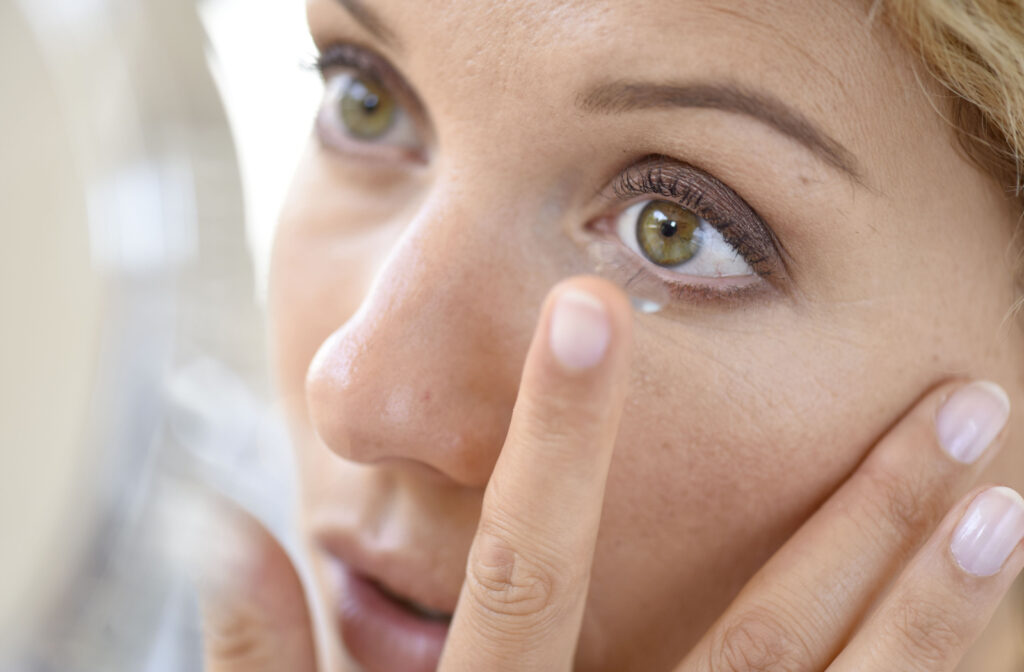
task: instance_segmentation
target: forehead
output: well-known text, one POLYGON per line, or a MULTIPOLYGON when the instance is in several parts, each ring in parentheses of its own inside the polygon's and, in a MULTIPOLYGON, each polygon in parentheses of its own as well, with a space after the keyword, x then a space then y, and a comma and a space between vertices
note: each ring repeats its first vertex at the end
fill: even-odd
POLYGON ((707 66, 722 60, 734 61, 737 54, 729 46, 744 45, 742 56, 747 58, 770 51, 775 57, 796 57, 812 61, 806 65, 825 69, 834 64, 829 56, 855 55, 868 37, 868 8, 859 1, 779 0, 354 0, 308 0, 312 14, 327 16, 342 3, 364 7, 413 54, 431 54, 463 63, 513 66, 520 60, 572 59, 572 54, 652 64, 670 53, 675 67, 681 65, 675 57, 686 54, 694 65, 707 66))
POLYGON ((312 35, 322 45, 352 36, 353 21, 341 5, 362 6, 393 38, 393 44, 383 43, 359 28, 358 39, 383 52, 412 83, 436 118, 454 123, 462 134, 499 128, 518 133, 525 119, 546 119, 544 126, 554 133, 558 120, 579 120, 572 103, 594 85, 612 80, 728 84, 765 91, 795 108, 868 163, 886 163, 885 154, 902 138, 899 126, 888 121, 907 111, 894 108, 912 105, 910 119, 922 112, 906 92, 917 88, 908 57, 861 1, 769 0, 309 0, 312 35), (889 101, 881 111, 878 100, 889 101))
POLYGON ((811 101, 823 113, 841 113, 849 101, 832 94, 875 86, 887 60, 879 41, 880 26, 869 20, 869 7, 862 1, 778 0, 308 0, 315 39, 330 41, 332 26, 350 24, 341 8, 343 4, 363 6, 395 39, 396 49, 384 49, 409 77, 420 82, 438 79, 452 95, 529 84, 535 97, 548 86, 557 93, 600 77, 640 77, 663 80, 698 79, 758 84, 811 101))

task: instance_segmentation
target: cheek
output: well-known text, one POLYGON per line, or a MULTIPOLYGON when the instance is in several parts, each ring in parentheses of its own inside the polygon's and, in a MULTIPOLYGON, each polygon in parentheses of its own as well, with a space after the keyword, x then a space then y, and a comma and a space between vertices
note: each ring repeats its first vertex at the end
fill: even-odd
POLYGON ((625 631, 627 641, 651 639, 649 650, 680 656, 710 624, 747 580, 854 468, 880 435, 933 382, 929 366, 906 371, 909 354, 885 345, 887 334, 855 333, 855 327, 829 334, 798 322, 793 315, 772 318, 767 314, 752 316, 757 330, 705 333, 690 325, 669 325, 662 329, 638 327, 635 373, 611 469, 592 585, 594 620, 590 638, 605 630, 625 631), (678 650, 664 651, 667 640, 678 650), (628 595, 618 587, 631 586, 628 595))
POLYGON ((690 337, 686 346, 669 350, 639 338, 636 374, 624 415, 610 488, 624 505, 614 507, 615 515, 627 516, 643 535, 673 548, 693 535, 706 538, 703 549, 714 555, 739 538, 747 546, 755 536, 769 539, 818 500, 857 463, 886 420, 880 415, 882 399, 868 400, 874 381, 863 375, 865 356, 861 348, 818 342, 816 356, 795 356, 802 351, 789 335, 787 341, 773 340, 765 330, 755 338, 732 335, 727 347, 703 336, 690 337), (828 371, 829 381, 820 381, 821 371, 828 371), (668 516, 677 523, 666 527, 668 516))

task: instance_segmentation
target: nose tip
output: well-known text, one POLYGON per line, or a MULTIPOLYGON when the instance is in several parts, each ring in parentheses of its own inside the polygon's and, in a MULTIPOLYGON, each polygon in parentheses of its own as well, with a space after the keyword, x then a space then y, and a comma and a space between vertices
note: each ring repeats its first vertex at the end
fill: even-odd
POLYGON ((496 239, 494 225, 486 219, 497 200, 476 195, 472 201, 457 198, 462 191, 447 189, 441 184, 387 249, 357 310, 323 341, 307 370, 306 397, 313 427, 325 445, 343 458, 364 463, 399 465, 417 462, 465 486, 484 488, 503 445, 518 391, 521 370, 533 332, 533 317, 547 287, 545 277, 521 273, 530 263, 529 228, 502 224, 502 234, 496 239))
POLYGON ((465 311, 408 310, 410 306, 388 300, 384 313, 362 309, 323 342, 309 366, 306 379, 306 396, 312 426, 323 443, 339 456, 356 462, 410 467, 413 472, 443 476, 465 486, 484 487, 495 463, 507 429, 518 384, 518 375, 508 376, 502 363, 516 358, 501 348, 469 318, 445 319, 444 314, 461 314, 465 311))

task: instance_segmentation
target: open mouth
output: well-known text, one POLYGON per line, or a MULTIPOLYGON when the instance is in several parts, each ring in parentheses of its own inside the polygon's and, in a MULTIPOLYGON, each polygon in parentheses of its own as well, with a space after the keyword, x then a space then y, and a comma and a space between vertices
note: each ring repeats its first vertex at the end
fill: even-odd
POLYGON ((334 566, 338 579, 335 606, 340 637, 348 653, 368 672, 435 672, 439 662, 452 618, 451 614, 427 607, 392 591, 375 578, 356 571, 341 562, 336 562, 334 566))

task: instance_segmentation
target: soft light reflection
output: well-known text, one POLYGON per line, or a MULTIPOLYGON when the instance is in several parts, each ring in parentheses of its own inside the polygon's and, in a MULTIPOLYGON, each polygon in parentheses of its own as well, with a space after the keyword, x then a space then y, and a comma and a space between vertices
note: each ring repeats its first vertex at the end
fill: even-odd
POLYGON ((321 90, 319 78, 305 66, 314 61, 315 49, 305 24, 304 3, 300 0, 206 0, 199 3, 199 12, 211 44, 208 60, 225 104, 238 151, 243 183, 248 239, 255 261, 257 291, 262 296, 268 265, 273 230, 292 174, 308 138, 321 90))

